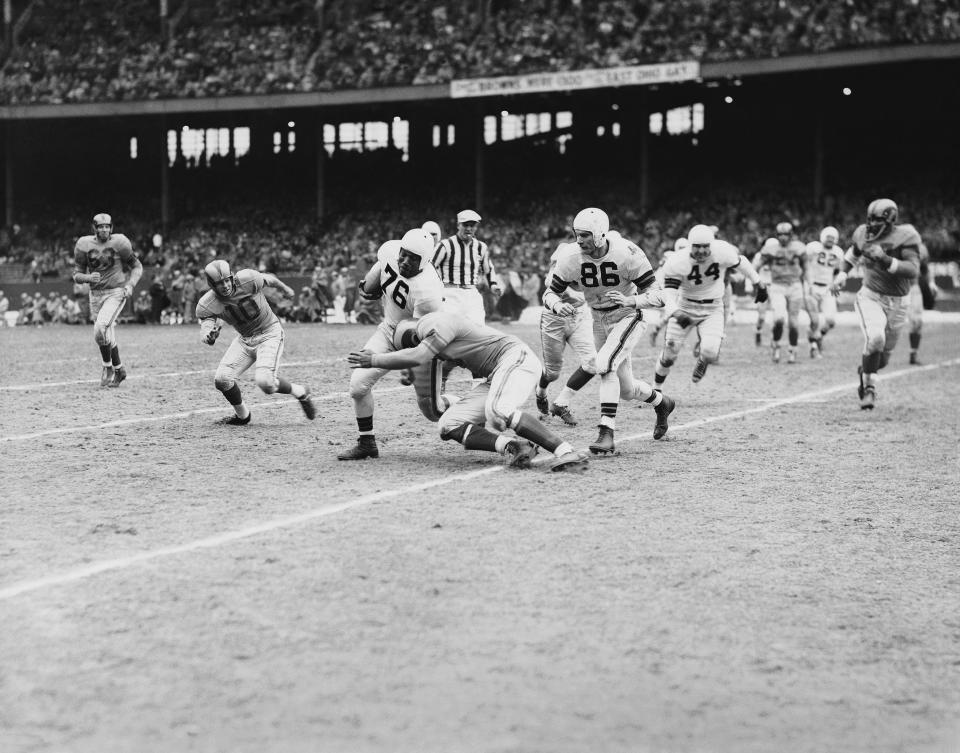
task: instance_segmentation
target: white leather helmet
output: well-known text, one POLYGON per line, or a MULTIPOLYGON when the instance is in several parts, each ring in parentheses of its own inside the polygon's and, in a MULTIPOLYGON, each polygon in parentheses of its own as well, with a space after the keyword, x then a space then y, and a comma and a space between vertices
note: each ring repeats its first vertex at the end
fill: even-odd
POLYGON ((575 232, 590 232, 593 236, 593 240, 595 248, 601 248, 605 244, 606 238, 610 228, 608 215, 604 211, 593 207, 581 210, 574 219, 573 228, 575 232))

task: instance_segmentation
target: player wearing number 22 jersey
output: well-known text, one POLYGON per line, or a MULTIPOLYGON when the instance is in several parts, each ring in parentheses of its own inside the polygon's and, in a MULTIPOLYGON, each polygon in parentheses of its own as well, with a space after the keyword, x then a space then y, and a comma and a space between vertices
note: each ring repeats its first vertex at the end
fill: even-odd
MULTIPOLYGON (((674 408, 674 401, 642 380, 635 380, 631 361, 632 351, 646 329, 642 308, 662 308, 663 301, 652 267, 643 251, 636 245, 610 229, 607 214, 598 208, 587 208, 578 213, 573 224, 576 242, 562 244, 558 252, 551 285, 543 296, 544 306, 556 314, 570 316, 577 311, 573 305, 561 299, 569 284, 578 283, 591 310, 594 338, 597 349, 596 366, 600 381, 601 414, 598 440, 589 448, 594 454, 613 453, 615 421, 619 400, 641 400, 653 406, 658 414, 653 438, 661 439, 668 429, 667 418, 674 408)), ((556 401, 561 402, 571 387, 569 382, 556 401)), ((583 371, 584 384, 591 375, 583 371)))
MULTIPOLYGON (((395 350, 393 336, 399 322, 439 310, 444 298, 444 286, 431 262, 434 246, 432 237, 421 228, 410 229, 400 240, 389 240, 378 249, 377 261, 360 282, 359 294, 369 300, 382 299, 384 315, 383 320, 363 347, 365 351, 381 354, 395 350)), ((373 429, 374 402, 372 388, 388 370, 384 368, 355 368, 351 374, 349 393, 353 401, 359 436, 356 444, 338 455, 338 460, 358 460, 378 457, 379 453, 373 429)), ((437 402, 440 398, 434 384, 440 377, 431 364, 414 370, 414 385, 422 412, 434 421, 439 417, 437 402)))
POLYGON ((220 423, 237 426, 250 424, 251 414, 243 400, 237 378, 255 364, 256 385, 265 393, 291 394, 298 399, 307 419, 315 419, 315 411, 308 388, 281 377, 279 371, 284 342, 284 331, 263 292, 264 287, 278 288, 288 297, 294 297, 294 291, 272 274, 245 269, 232 273, 226 260, 215 260, 205 267, 204 274, 210 287, 197 304, 196 315, 201 327, 201 341, 212 346, 219 336, 221 320, 233 326, 237 334, 220 361, 215 376, 215 386, 235 409, 235 414, 220 423))

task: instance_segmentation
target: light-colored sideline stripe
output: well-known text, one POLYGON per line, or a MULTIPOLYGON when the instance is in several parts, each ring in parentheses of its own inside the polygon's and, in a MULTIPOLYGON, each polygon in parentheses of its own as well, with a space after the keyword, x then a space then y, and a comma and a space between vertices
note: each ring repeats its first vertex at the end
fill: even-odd
MULTIPOLYGON (((383 500, 457 482, 469 481, 478 477, 503 471, 504 465, 496 465, 484 469, 447 476, 418 484, 362 496, 352 500, 325 506, 297 515, 282 518, 174 546, 165 547, 118 559, 106 560, 45 577, 13 584, 0 589, 0 602, 23 594, 84 579, 105 572, 122 569, 147 561, 203 549, 208 549, 279 529, 298 525, 316 519, 383 500)), ((689 422, 679 426, 671 427, 671 431, 680 431, 728 419, 738 418, 765 411, 772 408, 813 399, 843 391, 855 389, 856 384, 844 384, 775 401, 766 405, 689 422)), ((938 363, 896 371, 882 377, 885 381, 916 373, 960 364, 960 358, 938 363)), ((618 439, 622 443, 650 437, 649 432, 618 439)))
MULTIPOLYGON (((187 418, 212 413, 220 413, 228 409, 228 405, 222 405, 215 407, 198 409, 176 413, 153 416, 139 416, 91 425, 67 427, 45 430, 32 433, 0 437, 0 442, 28 440, 48 436, 124 426, 136 424, 187 418)), ((249 405, 250 410, 271 409, 297 402, 295 398, 282 398, 249 405)), ((338 392, 321 395, 311 395, 313 402, 349 399, 349 392, 338 392)), ((410 387, 398 386, 376 390, 377 395, 413 389, 410 387)))
MULTIPOLYGON (((95 379, 83 379, 58 382, 41 382, 25 384, 0 386, 0 391, 22 391, 51 388, 69 386, 81 384, 99 384, 99 376, 95 379)), ((204 374, 215 374, 216 368, 202 370, 175 372, 149 373, 136 373, 128 374, 126 381, 158 378, 192 376, 204 374)), ((283 368, 320 365, 328 365, 332 362, 329 359, 311 361, 295 362, 283 362, 283 368)), ((346 358, 333 360, 346 362, 346 358)))

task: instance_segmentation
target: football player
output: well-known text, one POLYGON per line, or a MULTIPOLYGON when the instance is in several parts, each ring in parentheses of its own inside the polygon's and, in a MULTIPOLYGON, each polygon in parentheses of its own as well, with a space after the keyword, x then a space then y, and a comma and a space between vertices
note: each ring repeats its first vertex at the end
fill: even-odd
POLYGON ((438 422, 441 439, 458 441, 465 448, 499 453, 507 457, 511 467, 527 468, 541 446, 554 454, 551 469, 555 471, 582 466, 587 462, 573 447, 520 407, 529 396, 543 368, 532 350, 518 338, 474 321, 459 309, 447 309, 425 315, 417 321, 406 320, 397 325, 395 333, 396 352, 376 353, 366 350, 350 353, 348 359, 352 368, 358 370, 403 368, 426 363, 437 357, 462 364, 481 379, 465 397, 444 411, 438 422), (506 429, 512 429, 521 440, 505 434, 506 429))
POLYGON ((793 225, 789 222, 781 222, 776 225, 776 237, 768 238, 762 247, 754 264, 757 271, 769 267, 771 278, 769 296, 773 313, 773 339, 771 351, 773 363, 779 363, 781 356, 781 340, 785 322, 788 328, 788 363, 796 363, 796 350, 799 340, 799 314, 803 301, 802 279, 806 255, 805 245, 795 237, 793 225))
POLYGON ((812 241, 806 244, 805 252, 806 256, 804 281, 806 308, 810 320, 808 335, 811 358, 822 358, 823 337, 835 326, 837 313, 836 298, 830 291, 830 286, 843 261, 843 251, 839 244, 839 232, 835 227, 827 226, 820 231, 819 241, 812 241))
POLYGON ((295 291, 271 273, 262 273, 252 269, 243 269, 234 274, 225 260, 214 260, 204 267, 204 275, 210 288, 196 304, 196 316, 201 329, 201 342, 213 346, 220 333, 222 319, 238 332, 221 359, 214 378, 215 386, 233 407, 236 414, 217 423, 235 426, 248 425, 252 415, 243 400, 237 378, 254 364, 256 385, 267 395, 275 392, 294 395, 308 420, 314 420, 315 412, 309 388, 289 381, 278 374, 284 343, 284 329, 263 293, 264 287, 277 288, 288 298, 293 298, 295 291))
POLYGON ((675 252, 664 266, 664 315, 666 322, 664 345, 655 367, 655 383, 662 386, 690 331, 696 329, 699 339, 697 361, 692 374, 692 382, 699 382, 705 374, 709 365, 718 359, 726 322, 723 298, 728 270, 740 271, 754 284, 756 301, 760 302, 766 298, 768 292, 750 262, 732 244, 716 238, 713 229, 703 224, 692 227, 687 236, 689 246, 675 252))
POLYGON ((906 324, 910 288, 920 271, 919 248, 922 242, 919 234, 911 224, 897 224, 898 206, 889 198, 879 198, 868 204, 866 222, 858 226, 853 234, 851 247, 846 251, 842 267, 834 279, 832 290, 838 294, 846 281, 848 273, 856 263, 862 267, 863 282, 854 302, 864 336, 864 348, 858 372, 860 382, 858 388, 861 410, 873 410, 876 397, 876 373, 886 366, 906 324))
MULTIPOLYGON (((403 320, 421 316, 439 310, 444 299, 444 287, 436 270, 431 263, 434 246, 431 236, 420 227, 407 231, 401 239, 387 241, 378 249, 377 260, 359 284, 359 295, 368 300, 382 299, 384 315, 376 330, 362 348, 367 352, 383 354, 395 350, 393 336, 397 325, 403 320)), ((353 401, 359 436, 356 444, 338 455, 339 460, 357 460, 380 457, 373 428, 374 402, 372 388, 387 372, 387 368, 355 368, 351 374, 349 391, 353 401)), ((418 389, 418 402, 426 398, 418 389)), ((418 382, 414 372, 414 386, 418 382)))
POLYGON ((662 308, 663 300, 651 265, 643 251, 636 245, 610 229, 608 215, 600 209, 591 207, 581 210, 575 217, 573 226, 576 242, 561 244, 551 282, 543 297, 544 306, 559 316, 573 316, 578 308, 563 299, 563 294, 572 283, 579 285, 591 312, 595 345, 597 349, 596 364, 600 382, 601 413, 598 438, 590 447, 591 452, 598 454, 612 453, 615 448, 614 437, 615 423, 619 400, 639 400, 653 406, 657 416, 653 437, 660 440, 668 431, 668 417, 675 407, 674 401, 642 380, 635 380, 631 361, 632 351, 646 330, 642 308, 662 308))
MULTIPOLYGON (((540 327, 543 371, 535 391, 535 400, 539 412, 544 415, 553 414, 567 424, 575 427, 577 423, 569 408, 570 398, 596 374, 596 350, 594 345, 590 317, 586 314, 585 299, 577 283, 573 283, 563 292, 562 299, 575 308, 575 312, 568 316, 559 315, 546 308, 541 312, 540 327), (547 386, 559 377, 563 362, 563 350, 568 343, 580 359, 579 368, 569 377, 565 388, 551 407, 547 395, 547 386)), ((545 284, 549 288, 552 282, 552 275, 557 263, 558 255, 565 244, 561 244, 552 254, 545 284)))
POLYGON ((119 387, 127 375, 121 360, 117 343, 115 323, 142 276, 143 269, 140 261, 134 253, 129 239, 123 233, 114 233, 111 215, 104 213, 94 215, 92 225, 94 234, 80 237, 74 246, 74 283, 89 283, 90 316, 94 319, 94 337, 101 355, 102 366, 100 387, 119 387))

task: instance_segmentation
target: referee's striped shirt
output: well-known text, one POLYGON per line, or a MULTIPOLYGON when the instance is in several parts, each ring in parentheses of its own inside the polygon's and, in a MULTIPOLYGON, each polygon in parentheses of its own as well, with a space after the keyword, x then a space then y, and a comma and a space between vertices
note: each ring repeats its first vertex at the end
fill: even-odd
POLYGON ((494 282, 494 268, 488 252, 488 247, 486 243, 475 238, 466 241, 455 235, 439 241, 432 262, 436 268, 444 284, 476 286, 482 274, 489 284, 494 282))

